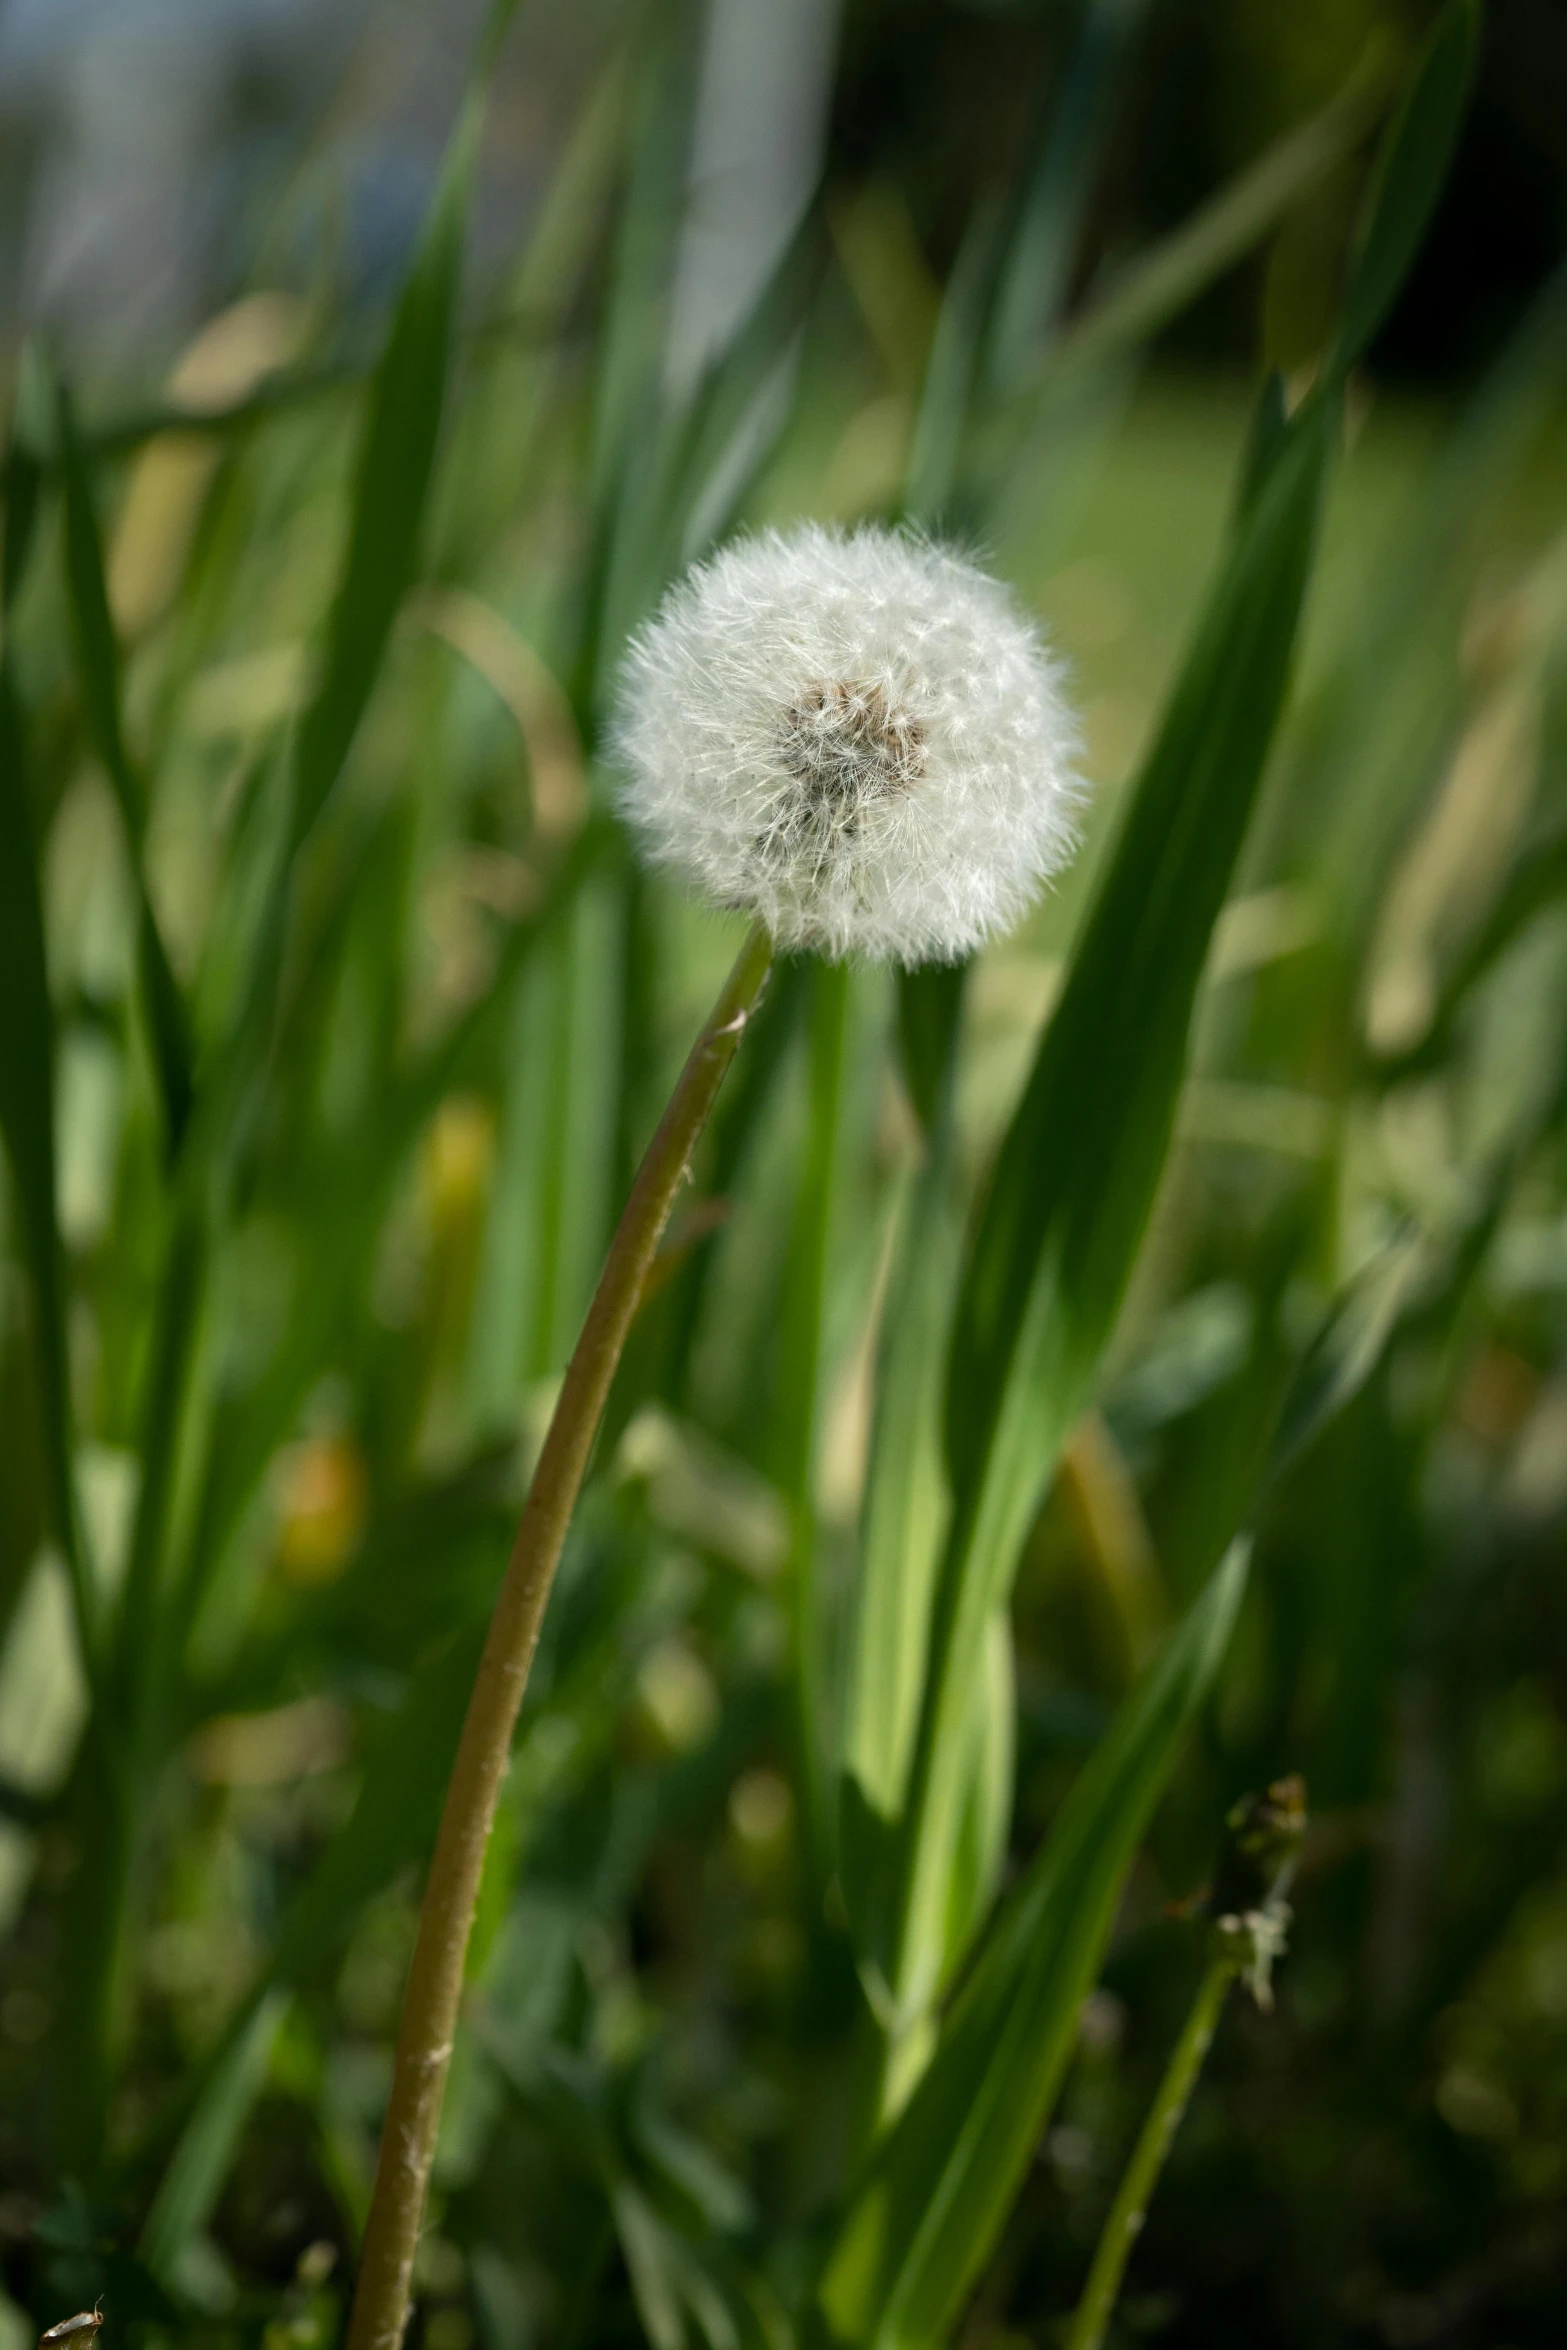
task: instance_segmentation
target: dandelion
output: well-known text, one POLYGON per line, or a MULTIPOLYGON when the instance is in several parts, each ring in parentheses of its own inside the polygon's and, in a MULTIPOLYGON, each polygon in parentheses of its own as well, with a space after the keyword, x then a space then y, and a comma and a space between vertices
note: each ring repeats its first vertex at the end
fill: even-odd
POLYGON ((630 649, 623 669, 613 745, 624 773, 621 809, 652 861, 677 872, 717 902, 755 914, 778 946, 905 963, 956 960, 1017 920, 1073 847, 1075 730, 1060 691, 1058 668, 1004 587, 947 547, 870 526, 847 535, 809 526, 737 543, 679 583, 630 649))
POLYGON ((627 771, 625 811, 653 855, 753 917, 749 934, 640 1165, 566 1373, 530 1487, 467 1711, 421 1907, 349 2334, 349 2350, 399 2350, 485 1851, 544 1608, 618 1360, 689 1158, 764 985, 775 944, 918 962, 959 957, 1019 913, 1071 845, 1072 737, 1049 658, 1002 588, 948 550, 873 529, 842 537, 815 528, 737 546, 690 576, 632 648, 624 671, 618 743, 627 771))

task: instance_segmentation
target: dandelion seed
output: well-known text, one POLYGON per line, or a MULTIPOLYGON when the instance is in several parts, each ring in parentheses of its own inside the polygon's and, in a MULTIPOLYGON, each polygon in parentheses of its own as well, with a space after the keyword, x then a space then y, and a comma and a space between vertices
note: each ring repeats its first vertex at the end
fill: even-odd
POLYGON ((1076 735, 1051 657, 1003 587, 946 547, 873 527, 846 535, 810 526, 737 543, 679 583, 629 649, 621 680, 614 744, 625 777, 620 806, 648 855, 721 903, 759 915, 779 946, 915 964, 956 959, 1015 921, 1074 847, 1076 735))

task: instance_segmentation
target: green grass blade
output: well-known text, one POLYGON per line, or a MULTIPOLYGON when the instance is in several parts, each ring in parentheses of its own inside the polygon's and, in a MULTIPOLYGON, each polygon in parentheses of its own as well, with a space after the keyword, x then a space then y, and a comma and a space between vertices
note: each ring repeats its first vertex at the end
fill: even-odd
POLYGON ((844 1887, 862 1955, 877 1950, 885 1938, 872 1921, 871 1906, 906 1796, 918 1720, 946 1499, 941 1442, 942 1373, 963 1230, 948 1144, 934 1149, 911 1185, 881 1337, 875 1420, 867 1478, 842 1727, 840 1814, 844 1887))
POLYGON ((770 1460, 776 1483, 798 1506, 807 1506, 808 1498, 833 1179, 837 1163, 849 993, 848 966, 817 964, 809 973, 808 1123, 799 1174, 780 1337, 777 1404, 772 1426, 770 1460))
POLYGON ((1005 2220, 1074 2045, 1080 2006, 1094 1980, 1130 1860, 1175 1759, 1177 1747, 1219 1666, 1244 1586, 1247 1557, 1237 1544, 1077 1782, 1042 1851, 1008 1899, 942 2031, 935 2054, 912 2098, 875 2153, 855 2194, 824 2273, 819 2303, 832 2339, 882 2350, 920 2350, 943 2339, 1005 2220))
POLYGON ((847 1634, 848 1659, 840 1737, 839 1835, 840 1875, 860 1962, 884 1976, 890 1966, 889 1937, 895 1833, 906 1799, 926 1666, 931 1610, 947 1502, 941 1431, 943 1376, 962 1252, 962 1212, 954 1162, 952 1092, 964 970, 936 969, 909 975, 900 982, 900 1031, 906 1080, 927 1134, 923 1159, 910 1178, 880 1335, 874 1420, 861 1521, 859 1565, 847 1634))
POLYGON ((830 1230, 841 1159, 843 1091, 850 977, 847 966, 817 963, 809 974, 807 1122, 786 1263, 770 1452, 772 1473, 791 1514, 800 1752, 803 1786, 815 1853, 822 1860, 831 1847, 828 1793, 830 1753, 827 1656, 813 1484, 821 1384, 830 1230))
POLYGON ((192 1059, 187 1017, 148 890, 143 854, 147 817, 147 791, 125 744, 121 706, 120 659, 106 589, 101 531, 68 391, 62 382, 57 388, 57 423, 64 498, 67 583, 88 734, 119 803, 139 904, 139 955, 149 1031, 159 1076, 171 1155, 176 1152, 189 1117, 193 1094, 192 1059))
POLYGON ((384 1205, 415 1141, 444 1094, 456 1086, 508 1007, 514 982, 537 947, 570 914, 580 889, 601 862, 614 837, 606 819, 585 826, 552 878, 548 896, 535 914, 517 923, 499 955, 492 986, 420 1060, 391 1083, 373 1125, 340 1153, 329 1177, 313 1191, 311 1220, 323 1243, 278 1359, 240 1406, 220 1408, 196 1530, 175 1608, 179 1631, 190 1628, 235 1524, 277 1446, 287 1438, 310 1383, 318 1376, 354 1300, 362 1295, 384 1205))
POLYGON ((480 48, 478 66, 446 154, 436 192, 370 391, 352 498, 351 518, 342 576, 330 617, 321 680, 300 724, 295 750, 293 836, 296 846, 312 828, 336 783, 370 699, 399 607, 416 574, 453 358, 468 207, 479 154, 488 84, 488 69, 512 10, 510 4, 493 9, 480 48))
POLYGON ((1423 239, 1444 182, 1466 110, 1478 43, 1480 23, 1479 0, 1450 0, 1438 20, 1385 138, 1344 300, 1333 362, 1341 371, 1352 365, 1364 352, 1389 313, 1423 239))
MULTIPOLYGON (((1281 707, 1310 563, 1330 423, 1323 409, 1304 419, 1222 574, 1136 792, 1135 801, 1000 1156, 973 1245, 954 1343, 948 1425, 954 1469, 965 1499, 993 1481, 1005 1440, 995 1432, 1021 1365, 1060 1346, 1067 1379, 1056 1400, 1069 1419, 1080 1406, 1116 1310, 1161 1168, 1184 1065, 1191 1014, 1213 923, 1223 902, 1281 707)), ((1025 1515, 1039 1486, 1029 1479, 1025 1515)))
POLYGON ((1154 748, 996 1168, 971 1253, 954 1336, 948 1384, 947 1438, 956 1510, 940 1580, 905 1842, 896 2001, 909 2023, 935 1993, 945 1947, 948 1880, 966 1782, 969 1713, 991 1611, 1004 1599, 1017 1552, 1071 1424, 1089 1398, 1162 1169, 1185 1063, 1192 1011, 1213 924, 1225 896, 1283 698, 1309 567, 1330 426, 1325 408, 1304 414, 1224 569, 1154 748))
POLYGON ((898 975, 898 1049, 904 1082, 922 1129, 930 1136, 946 1111, 970 966, 964 963, 952 965, 931 965, 898 975))
POLYGON ((161 2181, 138 2244, 139 2256, 153 2275, 166 2284, 173 2282, 179 2254, 192 2235, 205 2225, 222 2187, 240 2132, 262 2086, 292 1994, 275 1987, 261 1994, 247 2009, 242 2028, 231 2039, 161 2181))
POLYGON ((670 576, 680 565, 701 558, 727 529, 788 420, 802 318, 820 273, 823 239, 819 210, 810 207, 753 304, 687 396, 666 406, 650 393, 643 441, 619 478, 605 567, 597 662, 600 679, 609 676, 621 644, 652 607, 670 576))
POLYGON ((14 436, 6 454, 3 477, 3 556, 0 560, 0 601, 9 618, 22 581, 37 522, 43 479, 43 466, 36 452, 14 436))
POLYGON ((807 306, 821 276, 825 244, 820 207, 811 205, 727 346, 706 369, 682 428, 678 481, 679 551, 684 561, 698 558, 727 528, 787 420, 792 369, 807 306))
POLYGON ((370 1741, 358 1799, 290 1907, 264 1976, 229 2030, 208 2069, 161 2178, 142 2240, 142 2255, 158 2274, 167 2275, 190 2234, 202 2224, 220 2190, 248 2113, 262 2084, 273 2039, 295 1985, 341 1942, 364 1907, 407 1862, 422 1861, 432 1843, 483 1634, 472 1626, 412 1677, 401 1703, 370 1741))
POLYGON ((142 1413, 141 1472, 123 1589, 112 1634, 109 1681, 137 1763, 151 1759, 145 1742, 154 1733, 169 1660, 164 1581, 169 1531, 192 1374, 206 1289, 208 1232, 202 1199, 180 1198, 160 1274, 142 1413))
POLYGON ((624 639, 654 601, 673 557, 661 535, 671 504, 671 434, 665 410, 664 373, 670 298, 687 198, 687 173, 699 61, 699 17, 689 0, 647 17, 639 43, 635 102, 594 373, 588 477, 593 509, 594 541, 572 695, 585 729, 589 728, 624 639))
POLYGON ((1010 1609, 1003 1605, 992 1611, 982 1647, 981 1671, 971 1698, 967 1764, 959 1803, 952 1865, 949 1873, 945 1939, 947 1956, 954 1961, 965 1950, 993 1900, 1005 1861, 1011 1824, 1016 1755, 1016 1682, 1010 1609))
POLYGON ((37 850, 27 778, 26 738, 8 661, 0 658, 0 1005, 0 1127, 9 1157, 34 1304, 33 1325, 48 1490, 54 1529, 68 1563, 85 1674, 94 1678, 99 1652, 98 1600, 83 1555, 74 1491, 63 1263, 56 1217, 56 1151, 54 1117, 54 1024, 47 969, 37 850))
POLYGON ((593 393, 591 478, 595 495, 606 515, 617 505, 625 473, 642 463, 650 428, 656 428, 667 324, 668 297, 686 205, 690 137, 699 62, 700 19, 690 0, 677 0, 645 18, 635 84, 637 93, 624 196, 619 215, 593 393))
POLYGON ((1383 1358, 1389 1339, 1407 1305, 1412 1290, 1427 1271, 1429 1250, 1419 1228, 1409 1227, 1397 1232, 1337 1296, 1296 1366, 1282 1402, 1263 1472, 1264 1492, 1284 1477, 1361 1389, 1383 1358))
POLYGON ((614 1119, 620 1064, 618 959, 622 921, 620 876, 583 887, 540 960, 545 995, 528 1010, 537 1065, 525 1053, 522 1064, 530 1085, 532 1180, 524 1189, 534 1262, 522 1372, 530 1380, 557 1374, 570 1355, 612 1222, 614 1119))
POLYGON ((980 347, 995 279, 1003 225, 997 205, 982 201, 969 222, 946 284, 929 355, 906 469, 902 506, 908 520, 929 525, 953 503, 979 362, 980 347))
POLYGON ((1288 442, 1288 422, 1284 379, 1277 369, 1271 369, 1265 380, 1254 410, 1241 470, 1240 485, 1236 500, 1236 529, 1241 529, 1271 475, 1273 466, 1288 442))
POLYGON ((134 855, 139 857, 147 819, 145 787, 128 754, 121 717, 120 655, 108 601, 101 529, 68 387, 61 381, 56 388, 56 417, 64 499, 67 579, 89 737, 115 792, 134 855))
POLYGON ((42 470, 36 456, 13 436, 5 463, 4 551, 0 579, 4 640, 0 647, 0 1005, 0 1129, 10 1161, 27 1267, 33 1290, 33 1327, 49 1507, 56 1537, 67 1560, 84 1678, 93 1686, 99 1667, 98 1594, 87 1569, 74 1483, 63 1257, 56 1216, 55 1057, 54 1013, 49 985, 39 860, 30 788, 27 732, 8 657, 13 613, 36 530, 42 470))
MULTIPOLYGON (((810 966, 791 958, 777 967, 747 1036, 746 1046, 720 1099, 704 1146, 702 1176, 703 1195, 726 1207, 743 1179, 746 1163, 788 1065, 798 1025, 805 1013, 810 966)), ((639 1404, 656 1394, 684 1413, 691 1408, 691 1369, 719 1258, 711 1231, 693 1242, 663 1293, 646 1301, 633 1331, 606 1414, 600 1442, 601 1458, 609 1458, 639 1404)))

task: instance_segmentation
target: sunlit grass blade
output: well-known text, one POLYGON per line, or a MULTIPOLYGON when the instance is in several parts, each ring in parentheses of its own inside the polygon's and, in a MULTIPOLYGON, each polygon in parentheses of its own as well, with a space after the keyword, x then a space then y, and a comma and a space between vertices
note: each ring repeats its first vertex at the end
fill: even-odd
MULTIPOLYGON (((971 1694, 967 1763, 958 1765, 962 1783, 948 1884, 944 1939, 947 1958, 954 1963, 966 1949, 993 1900, 1005 1866, 1012 1815, 1017 1740, 1014 1648, 1010 1609, 1004 1604, 993 1610, 982 1645, 981 1670, 971 1694)), ((890 2110, 901 2104, 901 2084, 888 2080, 886 2102, 890 2110)))
MULTIPOLYGON (((931 1607, 947 1502, 941 1423, 944 1366, 961 1257, 963 1223, 956 1169, 952 1095, 964 972, 938 969, 906 976, 899 984, 905 1078, 924 1128, 923 1156, 908 1180, 879 1342, 875 1411, 861 1516, 859 1558, 846 1631, 847 1661, 840 1735, 839 1875, 861 1962, 876 1979, 890 1969, 889 1875, 912 1762, 926 1662, 931 1607)), ((886 2003, 885 1985, 877 1982, 878 2003, 886 2003)))
MULTIPOLYGON (((1160 1171, 1184 1064, 1191 1012, 1213 922, 1223 901, 1282 702, 1309 566, 1332 417, 1322 408, 1304 418, 1221 577, 1154 748, 997 1164, 972 1249, 954 1345, 947 1420, 953 1465, 965 1506, 1039 1449, 1047 1428, 1076 1416, 1115 1312, 1160 1171), (1004 1433, 1024 1364, 1044 1375, 1045 1415, 1004 1433)), ((1006 1520, 1018 1537, 1049 1469, 1041 1459, 1025 1475, 1006 1520)))
POLYGON ((998 1162, 971 1250, 951 1352, 946 1423, 955 1517, 940 1575, 916 1760, 904 1830, 903 1894, 893 1986, 897 2011, 911 2024, 934 1993, 940 1975, 970 1707, 991 1611, 1004 1599, 1020 1544, 1071 1424, 1089 1398, 1163 1167, 1209 935, 1230 881, 1282 700, 1309 567, 1331 418, 1320 408, 1303 417, 1223 572, 1156 743, 998 1162))
POLYGON ((1132 1698, 1072 1791, 1044 1847, 1002 1907, 946 2020, 929 2066, 895 2124, 870 2159, 827 2262, 820 2290, 820 2310, 833 2340, 882 2350, 919 2350, 943 2340, 1001 2228, 1074 2046, 1079 2012, 1104 1950, 1127 1867, 1173 1764, 1181 1737, 1213 1682, 1244 1588, 1247 1555, 1237 1545, 1132 1698))
POLYGON ((177 1152, 190 1112, 193 1095, 192 1056, 186 1011, 170 963, 147 883, 144 848, 148 811, 146 786, 131 757, 125 739, 121 706, 120 658, 108 602, 100 527, 68 391, 62 383, 57 390, 56 415, 64 494, 67 582, 89 737, 118 801, 139 903, 141 969, 148 1027, 159 1075, 170 1153, 177 1152))
POLYGON ((830 1740, 826 1644, 813 1490, 829 1257, 829 1235, 840 1163, 845 1051, 850 998, 848 968, 819 964, 809 974, 807 1121, 786 1258, 770 1448, 770 1469, 790 1509, 800 1755, 807 1809, 817 1859, 822 1862, 831 1846, 828 1794, 830 1740))

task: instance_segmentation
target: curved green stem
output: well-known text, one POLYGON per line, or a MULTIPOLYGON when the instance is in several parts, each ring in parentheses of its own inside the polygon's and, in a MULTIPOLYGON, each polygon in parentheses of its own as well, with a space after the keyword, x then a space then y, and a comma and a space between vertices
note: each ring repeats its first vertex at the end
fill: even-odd
POLYGON ((1066 2341, 1066 2350, 1100 2350, 1130 2253, 1144 2222, 1147 2207, 1203 2065, 1227 1993, 1238 1969, 1227 1955, 1212 1961, 1208 1966, 1101 2233, 1089 2276, 1066 2341))
POLYGON ((397 2350, 407 2319, 414 2259, 457 2019, 470 1932, 489 1833, 509 1757, 512 1737, 551 1584, 609 1390, 657 1246, 693 1150, 766 978, 772 952, 765 931, 754 927, 693 1050, 637 1173, 565 1378, 528 1495, 473 1689, 432 1858, 407 1987, 348 2340, 348 2350, 397 2350))

